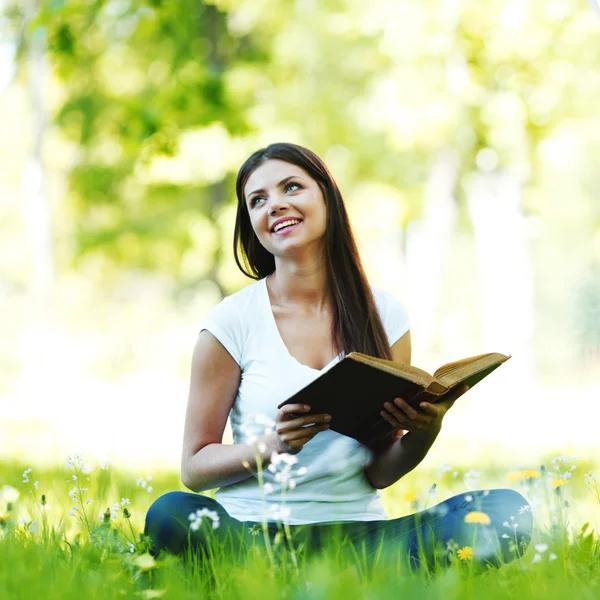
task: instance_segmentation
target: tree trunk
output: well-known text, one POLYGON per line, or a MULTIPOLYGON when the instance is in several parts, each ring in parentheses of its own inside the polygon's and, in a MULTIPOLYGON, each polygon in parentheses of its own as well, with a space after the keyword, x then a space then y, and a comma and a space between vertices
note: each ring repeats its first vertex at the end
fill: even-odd
POLYGON ((413 338, 413 355, 429 357, 438 353, 441 342, 436 336, 439 329, 437 315, 442 279, 453 238, 457 219, 457 209, 454 196, 459 164, 458 156, 453 151, 446 149, 438 154, 431 168, 430 175, 425 190, 424 207, 421 220, 410 222, 407 232, 407 247, 406 252, 408 273, 412 298, 411 328, 416 332, 413 338))
POLYGON ((31 252, 31 275, 28 292, 28 300, 29 308, 26 321, 21 330, 21 380, 25 400, 35 404, 38 394, 40 381, 44 381, 43 373, 46 335, 44 333, 48 322, 47 309, 55 278, 55 270, 51 220, 51 215, 46 194, 42 149, 45 127, 45 119, 43 101, 43 92, 46 71, 44 31, 38 27, 32 33, 29 65, 29 86, 33 117, 33 137, 31 154, 22 172, 22 207, 24 220, 31 252))
POLYGON ((533 349, 534 311, 532 270, 524 217, 521 206, 521 183, 509 173, 479 173, 474 175, 466 190, 468 207, 473 225, 479 264, 480 298, 483 321, 484 347, 490 351, 497 351, 513 355, 510 366, 519 385, 533 383, 534 371, 533 349))
POLYGON ((42 159, 42 143, 44 135, 45 121, 43 102, 43 90, 46 67, 44 56, 44 42, 43 33, 39 28, 32 33, 31 54, 29 65, 29 84, 34 124, 31 156, 22 172, 23 214, 32 252, 32 267, 31 290, 34 295, 45 297, 49 292, 54 281, 54 258, 52 238, 51 216, 45 191, 44 170, 42 159))

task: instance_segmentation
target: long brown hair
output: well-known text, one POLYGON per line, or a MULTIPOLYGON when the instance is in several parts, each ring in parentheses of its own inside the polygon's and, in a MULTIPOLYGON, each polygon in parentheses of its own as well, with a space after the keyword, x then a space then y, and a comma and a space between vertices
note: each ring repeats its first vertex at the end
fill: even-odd
POLYGON ((327 277, 334 304, 334 315, 332 335, 336 348, 347 353, 354 351, 390 360, 391 354, 387 338, 371 289, 364 272, 341 193, 328 168, 316 154, 301 146, 289 143, 274 143, 253 153, 243 164, 237 175, 236 188, 238 203, 234 234, 234 254, 237 265, 244 274, 253 279, 262 279, 275 271, 275 257, 261 245, 252 227, 244 195, 244 187, 250 175, 256 168, 269 159, 276 159, 296 165, 308 173, 321 189, 326 205, 325 257, 327 268, 327 277))

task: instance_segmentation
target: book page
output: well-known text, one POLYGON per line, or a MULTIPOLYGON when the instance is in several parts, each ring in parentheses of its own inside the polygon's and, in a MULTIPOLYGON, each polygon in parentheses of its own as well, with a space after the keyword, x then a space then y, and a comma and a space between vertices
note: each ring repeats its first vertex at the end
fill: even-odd
POLYGON ((489 353, 464 359, 444 365, 437 370, 434 375, 435 379, 444 385, 448 387, 470 376, 487 368, 492 365, 499 364, 511 358, 499 353, 489 353))
POLYGON ((346 356, 363 363, 370 365, 381 370, 408 380, 426 387, 430 385, 435 380, 430 374, 423 370, 410 365, 405 365, 359 353, 354 351, 346 356))

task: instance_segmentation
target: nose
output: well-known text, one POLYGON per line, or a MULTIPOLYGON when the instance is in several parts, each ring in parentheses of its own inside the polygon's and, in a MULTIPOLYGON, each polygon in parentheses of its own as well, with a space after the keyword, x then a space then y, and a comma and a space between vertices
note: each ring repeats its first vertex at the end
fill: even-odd
POLYGON ((285 197, 273 196, 270 201, 269 214, 272 216, 285 211, 289 208, 289 204, 286 202, 285 197))

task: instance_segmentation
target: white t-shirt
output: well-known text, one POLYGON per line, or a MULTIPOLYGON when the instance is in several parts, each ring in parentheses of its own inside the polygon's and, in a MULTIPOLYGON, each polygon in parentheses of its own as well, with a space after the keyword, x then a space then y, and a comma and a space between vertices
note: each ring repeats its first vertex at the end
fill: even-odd
MULTIPOLYGON (((330 430, 320 432, 306 444, 295 457, 299 460, 292 468, 292 473, 306 470, 304 474, 292 477, 295 481, 295 489, 282 489, 275 474, 268 469, 262 471, 263 483, 273 487, 267 494, 255 475, 235 484, 221 487, 214 495, 217 500, 232 517, 242 521, 281 520, 283 514, 289 524, 341 521, 388 520, 381 501, 381 492, 370 485, 364 473, 372 457, 371 451, 354 439, 330 430)), ((254 422, 257 415, 265 415, 274 422, 280 403, 310 383, 342 358, 343 352, 320 371, 304 365, 290 355, 281 337, 272 311, 265 277, 225 298, 206 315, 200 330, 210 330, 241 368, 241 381, 230 415, 234 443, 244 443, 249 435, 264 435, 264 425, 254 422)), ((371 287, 390 346, 410 329, 407 311, 390 293, 371 287)))

